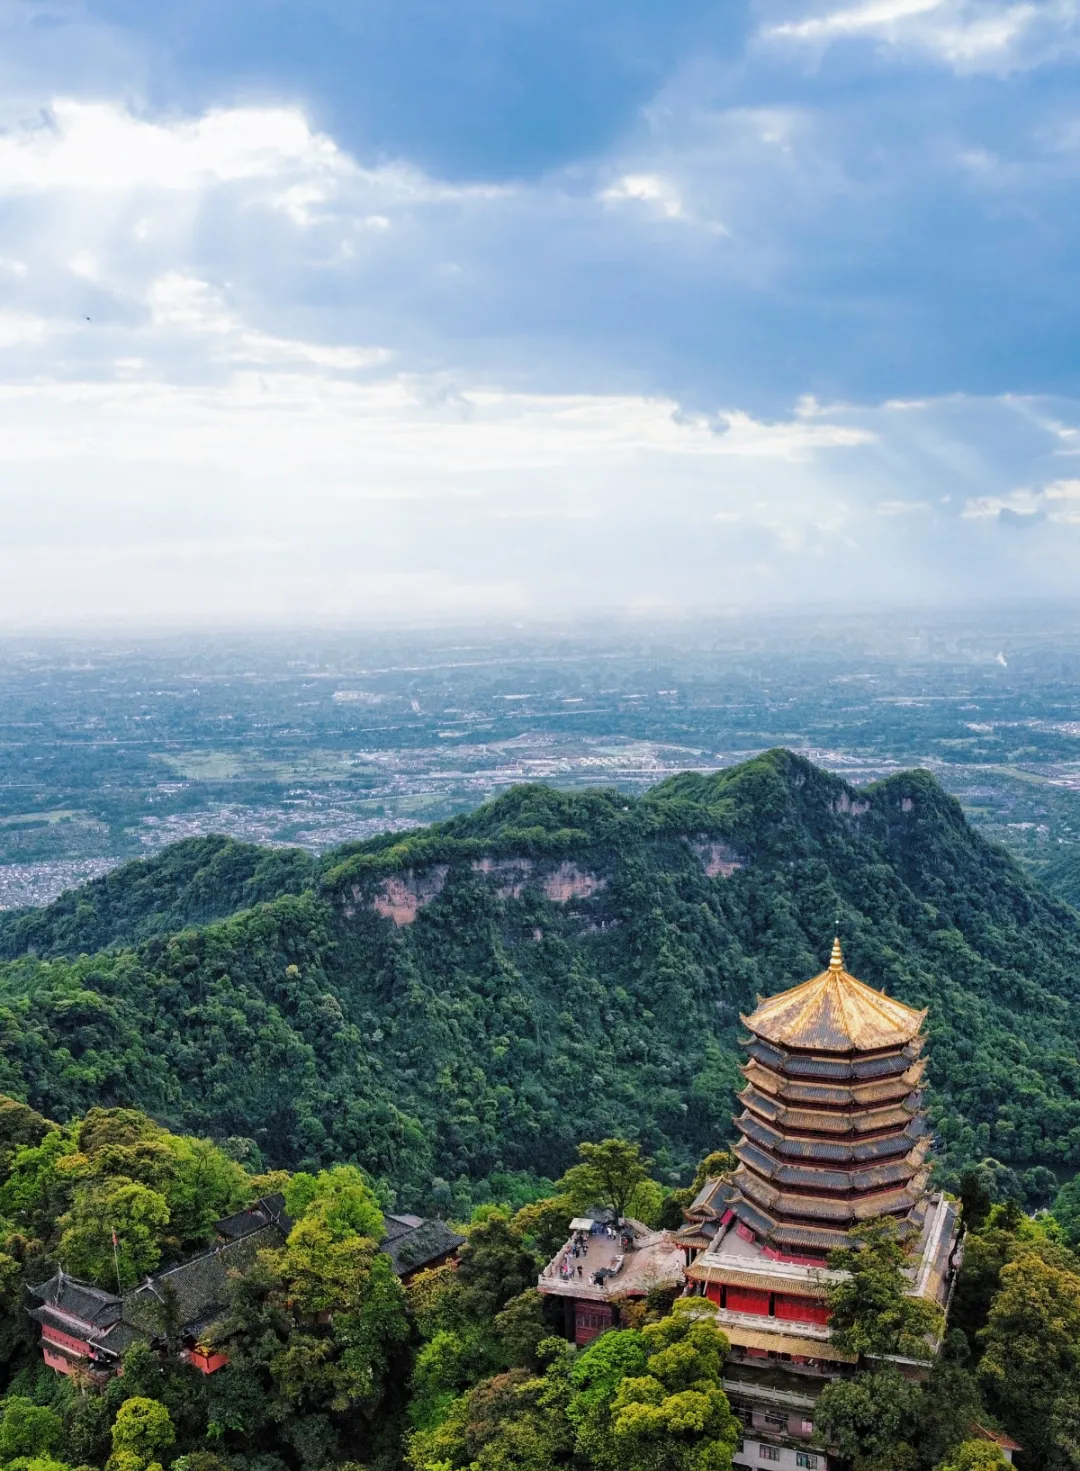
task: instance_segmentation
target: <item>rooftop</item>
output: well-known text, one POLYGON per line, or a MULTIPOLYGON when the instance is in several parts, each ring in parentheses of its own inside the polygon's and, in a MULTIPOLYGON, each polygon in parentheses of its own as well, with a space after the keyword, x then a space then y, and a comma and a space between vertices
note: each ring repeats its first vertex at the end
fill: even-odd
POLYGON ((845 970, 839 939, 834 942, 829 968, 812 979, 760 1003, 754 1013, 741 1019, 755 1035, 780 1046, 813 1051, 848 1053, 902 1047, 919 1034, 927 1013, 908 1007, 856 979, 845 970))
POLYGON ((287 1236, 294 1222, 286 1213, 284 1194, 277 1192, 258 1199, 246 1208, 216 1222, 215 1229, 218 1235, 227 1241, 233 1241, 261 1230, 267 1225, 273 1223, 278 1225, 287 1236))
POLYGON ((425 1219, 415 1216, 385 1216, 386 1233, 380 1249, 389 1256, 396 1274, 401 1277, 415 1272, 430 1264, 438 1262, 462 1245, 467 1238, 453 1230, 441 1219, 425 1219))
POLYGON ((685 1260, 672 1232, 651 1230, 638 1222, 630 1222, 637 1243, 630 1251, 624 1251, 621 1242, 602 1234, 584 1236, 584 1253, 576 1258, 572 1256, 573 1237, 560 1251, 544 1270, 538 1282, 538 1289, 545 1294, 600 1301, 627 1296, 643 1296, 658 1287, 683 1285, 685 1260), (593 1280, 598 1271, 603 1275, 600 1283, 593 1280), (563 1275, 568 1267, 571 1275, 563 1275))

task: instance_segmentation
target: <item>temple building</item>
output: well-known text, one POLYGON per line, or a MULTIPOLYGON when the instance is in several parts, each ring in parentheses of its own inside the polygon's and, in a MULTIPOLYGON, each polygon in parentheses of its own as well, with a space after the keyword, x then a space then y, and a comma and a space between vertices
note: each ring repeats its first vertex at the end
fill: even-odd
MULTIPOLYGON (((567 1335, 582 1345, 619 1323, 619 1302, 644 1296, 657 1287, 676 1288, 709 1301, 731 1345, 723 1386, 745 1429, 734 1465, 781 1471, 831 1471, 829 1453, 813 1444, 815 1400, 829 1380, 855 1371, 855 1359, 831 1341, 828 1294, 841 1275, 828 1267, 829 1252, 853 1244, 852 1230, 872 1218, 891 1218, 908 1249, 907 1291, 947 1309, 957 1266, 958 1217, 953 1203, 929 1189, 929 1130, 923 1111, 923 1026, 927 1012, 909 1008, 849 975, 837 940, 826 971, 765 1001, 743 1020, 748 1032, 734 1171, 706 1181, 677 1232, 655 1231, 596 1210, 571 1223, 571 1237, 538 1279, 540 1292, 565 1298, 567 1335)), ((892 1359, 904 1374, 924 1378, 937 1346, 927 1342, 925 1360, 892 1359)))
MULTIPOLYGON (((150 1277, 119 1296, 82 1281, 59 1269, 50 1279, 28 1289, 38 1304, 29 1313, 40 1325, 43 1361, 53 1370, 89 1383, 101 1384, 120 1371, 123 1352, 137 1342, 159 1349, 166 1348, 165 1317, 174 1320, 178 1357, 208 1375, 227 1365, 227 1356, 209 1344, 212 1325, 226 1307, 229 1270, 249 1269, 261 1249, 284 1246, 294 1221, 286 1214, 284 1196, 276 1192, 215 1223, 215 1246, 150 1277)), ((454 1257, 465 1239, 442 1222, 409 1215, 384 1215, 381 1248, 389 1257, 396 1275, 405 1283, 419 1271, 441 1265, 454 1257)))
MULTIPOLYGON (((717 1319, 732 1343, 724 1387, 748 1431, 734 1464, 826 1471, 827 1454, 812 1447, 814 1401, 827 1379, 853 1371, 853 1360, 830 1341, 828 1291, 838 1275, 826 1266, 829 1252, 852 1243, 851 1231, 867 1219, 890 1218, 909 1248, 908 1291, 946 1308, 956 1270, 957 1218, 954 1204, 928 1189, 929 1132, 923 1111, 922 1027, 927 1013, 903 1005, 849 975, 837 940, 827 971, 766 1001, 743 1020, 748 1032, 735 1170, 726 1178, 708 1181, 686 1213, 686 1225, 675 1236, 684 1253, 687 1290, 715 1303, 717 1319)), ((903 1371, 919 1377, 926 1366, 898 1361, 903 1371)))

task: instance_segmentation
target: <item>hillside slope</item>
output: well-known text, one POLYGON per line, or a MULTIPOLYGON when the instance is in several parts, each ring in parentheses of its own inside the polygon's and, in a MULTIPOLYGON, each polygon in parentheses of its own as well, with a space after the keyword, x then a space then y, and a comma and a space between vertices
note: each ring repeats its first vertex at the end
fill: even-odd
MULTIPOLYGON (((133 1101, 177 1128, 254 1139, 267 1162, 292 1164, 352 1158, 399 1186, 401 1202, 425 1200, 433 1177, 475 1183, 503 1170, 558 1174, 580 1139, 618 1131, 639 1138, 673 1176, 730 1134, 740 1009, 822 968, 838 916, 851 971, 930 1013, 932 1108, 952 1165, 991 1153, 1019 1171, 1075 1172, 1080 1160, 1080 916, 1033 886, 1006 855, 983 842, 928 773, 910 772, 860 790, 779 750, 714 776, 676 776, 637 800, 606 790, 570 794, 526 786, 448 824, 341 849, 320 862, 313 886, 193 930, 152 936, 133 949, 68 960, 23 957, 0 968, 0 1086, 53 1116, 67 1116, 95 1101, 133 1101)), ((191 904, 166 888, 157 897, 163 914, 191 904)), ((60 925, 38 937, 43 951, 62 944, 60 925)), ((1050 1177, 1028 1174, 1033 1199, 1050 1177)))
POLYGON ((0 960, 31 952, 43 956, 88 954, 118 944, 134 944, 153 935, 205 923, 288 893, 300 893, 315 880, 315 859, 298 849, 268 849, 218 836, 179 841, 151 859, 132 861, 36 910, 0 913, 0 960))
POLYGON ((1080 856, 1073 847, 1065 855, 1048 864, 1038 875, 1039 883, 1051 893, 1080 910, 1080 856))

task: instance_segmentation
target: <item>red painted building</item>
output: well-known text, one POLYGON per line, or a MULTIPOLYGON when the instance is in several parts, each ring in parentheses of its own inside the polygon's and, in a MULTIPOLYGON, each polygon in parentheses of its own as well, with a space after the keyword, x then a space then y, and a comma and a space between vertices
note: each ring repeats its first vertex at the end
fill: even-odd
MULTIPOLYGON (((283 1245, 293 1224, 285 1211, 284 1197, 278 1192, 216 1223, 216 1246, 159 1273, 121 1295, 112 1294, 60 1272, 29 1291, 39 1302, 30 1315, 40 1324, 43 1361, 58 1372, 100 1383, 118 1370, 123 1352, 136 1341, 165 1348, 161 1325, 166 1303, 178 1322, 178 1342, 173 1345, 182 1359, 203 1374, 211 1374, 228 1364, 227 1355, 212 1348, 210 1329, 225 1305, 228 1271, 251 1265, 260 1249, 283 1245)), ((443 1223, 412 1216, 386 1216, 383 1248, 403 1281, 415 1272, 450 1260, 464 1239, 443 1223)))

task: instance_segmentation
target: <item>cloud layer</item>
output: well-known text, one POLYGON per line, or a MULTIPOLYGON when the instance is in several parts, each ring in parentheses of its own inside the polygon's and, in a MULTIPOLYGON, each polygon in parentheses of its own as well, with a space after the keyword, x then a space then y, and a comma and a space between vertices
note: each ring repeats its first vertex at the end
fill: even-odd
MULTIPOLYGON (((723 36, 694 8, 659 51, 649 5, 606 15, 610 102, 579 136, 520 142, 516 171, 507 138, 488 156, 452 131, 411 153, 360 144, 354 114, 337 124, 333 65, 321 100, 286 53, 265 59, 255 99, 228 95, 208 16, 191 6, 187 67, 167 74, 163 36, 124 7, 49 6, 52 29, 85 45, 55 45, 51 76, 24 8, 0 10, 10 84, 0 144, 0 623, 142 620, 151 623, 533 613, 590 607, 895 599, 1074 593, 1080 582, 1080 415, 1073 257, 1080 140, 1074 6, 944 0, 869 0, 861 5, 760 4, 723 36)), ((372 135, 392 137, 408 88, 399 76, 372 135)), ((461 12, 478 36, 503 37, 497 6, 461 12)), ((561 18, 568 49, 590 47, 568 10, 561 18)), ((327 34, 346 21, 327 0, 327 34)))

